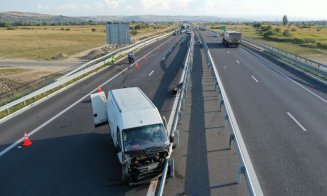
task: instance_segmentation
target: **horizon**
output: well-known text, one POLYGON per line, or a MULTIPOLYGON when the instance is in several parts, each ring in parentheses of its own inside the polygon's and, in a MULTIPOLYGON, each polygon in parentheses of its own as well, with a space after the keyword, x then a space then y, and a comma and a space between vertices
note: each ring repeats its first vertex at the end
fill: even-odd
MULTIPOLYGON (((233 17, 214 15, 170 15, 152 14, 148 14, 120 15, 87 15, 73 16, 58 14, 52 14, 39 12, 21 11, 14 10, 11 10, 7 11, 0 11, 0 13, 24 13, 37 14, 44 15, 59 16, 63 16, 76 18, 83 17, 91 17, 89 18, 96 17, 123 17, 144 16, 149 16, 170 17, 193 17, 210 18, 225 19, 229 20, 236 19, 234 20, 253 21, 259 21, 266 22, 264 21, 271 22, 279 22, 283 21, 280 19, 284 16, 251 16, 233 17)), ((300 17, 290 17, 288 16, 289 21, 295 21, 293 22, 300 21, 327 21, 327 19, 312 18, 300 17)))
POLYGON ((39 13, 53 15, 60 15, 72 17, 117 16, 142 16, 147 15, 164 16, 211 17, 234 19, 280 21, 283 15, 287 15, 290 21, 313 20, 327 20, 327 13, 323 11, 326 4, 323 0, 312 0, 309 5, 299 3, 295 0, 265 0, 264 2, 261 0, 220 0, 170 0, 161 1, 149 0, 95 0, 91 3, 85 0, 71 0, 67 1, 61 0, 54 2, 47 0, 41 3, 37 0, 32 0, 26 5, 22 5, 20 0, 13 0, 1 4, 0 12, 9 12, 7 11, 24 12, 39 13), (282 8, 278 7, 279 4, 284 6, 282 8))

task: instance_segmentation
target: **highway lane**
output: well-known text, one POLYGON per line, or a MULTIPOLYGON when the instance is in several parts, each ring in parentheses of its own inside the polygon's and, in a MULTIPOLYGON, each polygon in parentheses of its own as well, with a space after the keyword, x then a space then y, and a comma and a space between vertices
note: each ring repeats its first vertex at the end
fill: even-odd
POLYGON ((327 120, 326 87, 293 71, 263 56, 259 58, 253 55, 243 48, 222 48, 221 39, 213 39, 211 32, 201 32, 209 48, 221 77, 231 103, 256 172, 265 195, 327 195, 327 169, 326 165, 327 157, 326 153, 327 149, 327 120))
MULTIPOLYGON (((42 103, 34 107, 10 120, 0 124, 0 151, 1 151, 10 144, 22 137, 22 134, 24 130, 30 131, 34 129, 38 126, 46 121, 66 108, 84 95, 88 93, 99 85, 101 81, 105 81, 116 74, 121 71, 128 66, 125 61, 117 63, 116 65, 109 68, 91 77, 77 85, 42 103)), ((157 47, 169 39, 164 40, 159 42, 151 45, 138 53, 137 52, 137 57, 142 56, 151 51, 152 49, 157 47)), ((151 57, 149 60, 153 59, 151 57)))
MULTIPOLYGON (((0 158, 0 195, 20 195, 24 194, 41 195, 145 195, 149 185, 129 187, 120 182, 120 169, 109 134, 107 125, 94 129, 91 106, 89 96, 38 131, 31 138, 33 142, 32 147, 20 149, 16 147, 0 158)), ((150 98, 159 109, 161 113, 168 117, 172 106, 173 98, 170 94, 170 90, 178 83, 181 69, 187 50, 189 38, 184 35, 174 37, 160 48, 160 52, 156 50, 148 56, 147 60, 142 60, 138 63, 139 69, 134 68, 127 70, 103 87, 104 91, 125 86, 139 86, 150 98), (175 43, 179 43, 175 49, 169 52, 175 43), (166 60, 162 61, 165 56, 166 60)), ((121 63, 88 79, 16 117, 7 122, 0 125, 1 151, 11 143, 21 137, 24 128, 32 130, 95 88, 125 68, 127 64, 121 63)), ((145 54, 157 47, 160 43, 157 43, 136 54, 139 59, 145 54)))

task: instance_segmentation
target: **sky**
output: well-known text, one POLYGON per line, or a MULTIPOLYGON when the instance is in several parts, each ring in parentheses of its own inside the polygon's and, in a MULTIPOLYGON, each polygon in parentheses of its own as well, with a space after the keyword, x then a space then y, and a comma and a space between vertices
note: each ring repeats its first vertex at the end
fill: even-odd
POLYGON ((327 20, 327 0, 311 0, 307 1, 299 0, 55 0, 0 0, 0 12, 7 11, 20 11, 59 15, 72 16, 124 15, 143 15, 147 14, 156 15, 177 15, 200 16, 217 16, 227 18, 267 19, 274 20, 279 20, 283 15, 287 15, 290 20, 295 19, 312 19, 327 20))

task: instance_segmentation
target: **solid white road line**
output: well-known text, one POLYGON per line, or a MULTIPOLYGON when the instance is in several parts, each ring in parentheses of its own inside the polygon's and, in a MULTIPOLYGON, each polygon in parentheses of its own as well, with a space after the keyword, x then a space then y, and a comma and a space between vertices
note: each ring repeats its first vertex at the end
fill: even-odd
POLYGON ((258 84, 259 82, 252 74, 251 76, 258 84))
POLYGON ((148 76, 151 76, 153 74, 154 70, 152 70, 148 76))
POLYGON ((291 113, 287 112, 288 115, 291 119, 292 117, 292 119, 303 131, 307 131, 307 129, 303 127, 291 113))
POLYGON ((235 61, 239 64, 241 63, 237 60, 235 61))
MULTIPOLYGON (((93 92, 94 92, 99 88, 97 87, 75 102, 57 114, 39 126, 27 134, 30 136, 37 132, 50 123, 73 107, 79 103, 93 92)), ((103 83, 99 86, 101 87, 105 85, 114 79, 127 70, 135 64, 140 61, 143 60, 144 56, 147 56, 153 52, 158 48, 156 47, 157 48, 155 48, 132 64, 121 71, 114 76, 103 83)), ((24 140, 24 137, 21 138, 0 152, 0 157, 1 157, 16 146, 24 140)), ((172 39, 171 37, 170 39, 169 39, 158 46, 159 47, 163 45, 172 39)))

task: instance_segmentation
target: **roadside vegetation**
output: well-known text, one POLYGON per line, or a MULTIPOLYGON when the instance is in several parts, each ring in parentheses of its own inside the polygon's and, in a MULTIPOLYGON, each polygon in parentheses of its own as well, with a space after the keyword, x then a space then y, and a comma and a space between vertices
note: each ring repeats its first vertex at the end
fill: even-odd
MULTIPOLYGON (((102 46, 106 44, 105 31, 105 25, 82 25, 78 26, 74 25, 66 26, 62 25, 60 26, 13 26, 0 28, 0 41, 1 45, 0 50, 0 59, 22 59, 43 60, 62 59, 70 57, 70 56, 86 50, 102 46)), ((131 38, 133 42, 157 34, 172 30, 178 26, 172 23, 150 24, 131 22, 131 38)))
MULTIPOLYGON (((281 24, 261 23, 234 24, 226 24, 226 30, 233 30, 241 32, 246 37, 263 40, 274 46, 294 53, 300 55, 304 56, 322 63, 327 64, 327 26, 320 25, 316 24, 304 23, 301 22, 297 23, 289 23, 286 25, 281 24)), ((208 27, 212 29, 216 29, 225 24, 214 24, 208 27)), ((222 31, 218 29, 217 31, 222 31)))

